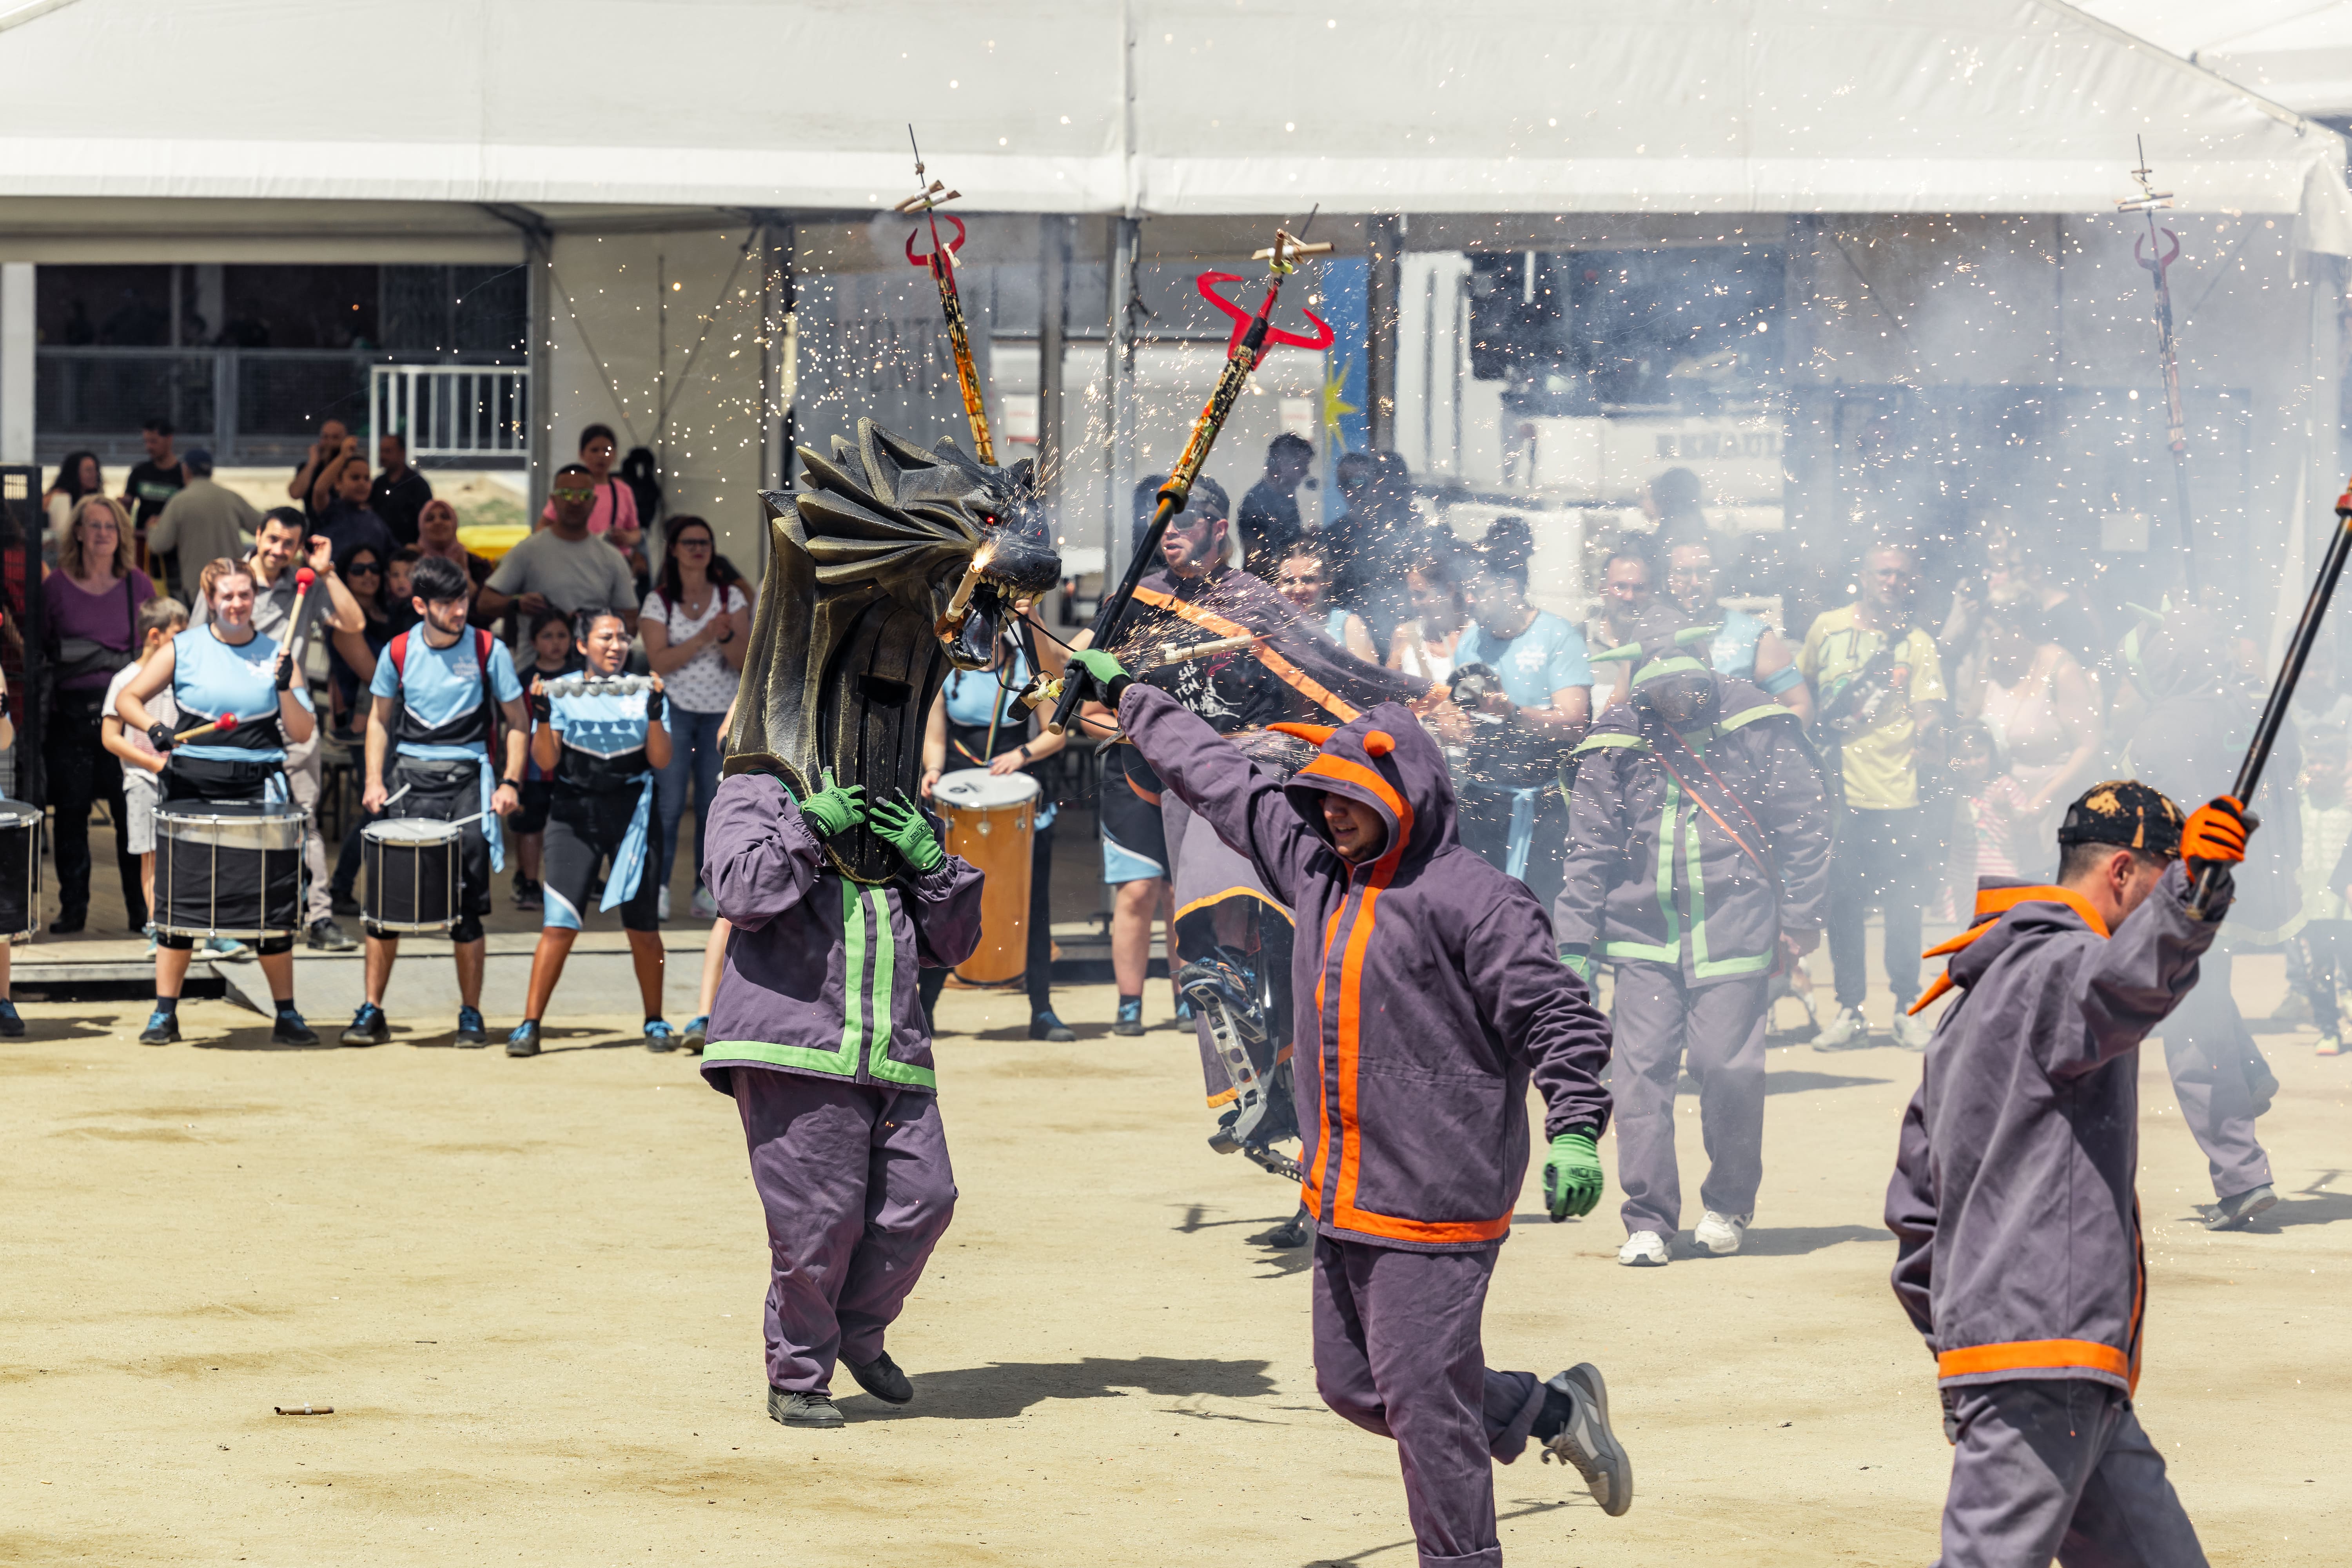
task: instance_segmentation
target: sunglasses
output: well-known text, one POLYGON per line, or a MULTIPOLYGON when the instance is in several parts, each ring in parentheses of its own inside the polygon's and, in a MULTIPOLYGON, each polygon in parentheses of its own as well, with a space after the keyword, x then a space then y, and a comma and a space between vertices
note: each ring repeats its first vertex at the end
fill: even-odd
POLYGON ((382 568, 374 563, 353 562, 347 564, 345 571, 346 576, 371 575, 381 575, 382 568))
POLYGON ((569 501, 576 501, 589 500, 594 493, 593 488, 581 489, 559 488, 551 490, 552 497, 558 500, 569 501))
POLYGON ((712 548, 712 541, 708 538, 688 536, 677 540, 677 548, 681 549, 694 548, 707 550, 712 548))

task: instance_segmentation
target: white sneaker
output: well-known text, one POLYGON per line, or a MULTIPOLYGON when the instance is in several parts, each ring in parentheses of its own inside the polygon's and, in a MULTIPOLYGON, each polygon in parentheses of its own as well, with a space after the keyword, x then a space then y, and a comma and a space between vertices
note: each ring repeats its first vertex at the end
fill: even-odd
POLYGON ((671 920, 671 905, 670 889, 666 886, 659 889, 657 900, 657 920, 664 921, 671 920))
POLYGON ((1842 1050, 1858 1048, 1867 1046, 1869 1039, 1869 1027, 1859 1008, 1841 1007, 1835 1016, 1822 1028, 1812 1044, 1816 1050, 1842 1050))
POLYGON ((1895 1041, 1900 1047, 1916 1052, 1925 1052, 1935 1032, 1935 1025, 1924 1016, 1899 1012, 1893 1027, 1895 1041))
POLYGON ((1753 1216, 1746 1215, 1731 1216, 1706 1210, 1701 1221, 1694 1229, 1693 1240, 1715 1256, 1729 1256, 1739 1251, 1745 1231, 1753 1216))
POLYGON ((690 906, 692 916, 697 919, 715 919, 719 913, 715 900, 708 888, 698 887, 690 906))
POLYGON ((1618 1253, 1617 1261, 1622 1265, 1631 1267, 1664 1267, 1670 1261, 1666 1242, 1656 1233, 1650 1231, 1638 1231, 1630 1236, 1618 1253))

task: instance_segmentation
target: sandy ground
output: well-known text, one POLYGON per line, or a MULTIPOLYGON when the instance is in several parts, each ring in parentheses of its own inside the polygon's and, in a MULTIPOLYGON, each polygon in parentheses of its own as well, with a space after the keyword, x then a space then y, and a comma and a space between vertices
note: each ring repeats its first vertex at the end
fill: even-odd
MULTIPOLYGON (((1032 1045, 1017 997, 950 993, 940 1075, 962 1196, 959 1216, 890 1342, 919 1392, 903 1414, 853 1395, 844 1432, 790 1434, 764 1418, 759 1323, 765 1248, 733 1110, 680 1058, 646 1055, 621 995, 606 1018, 568 1021, 538 1060, 425 1047, 273 1052, 259 1022, 220 1003, 191 1007, 190 1045, 158 1051, 132 1044, 137 1011, 35 1006, 32 1038, 1 1045, 0 1563, 1410 1564, 1394 1452, 1320 1407, 1309 1367, 1304 1258, 1248 1244, 1292 1202, 1281 1183, 1206 1150, 1193 1047, 1175 1033, 1032 1045), (333 1415, 273 1415, 307 1401, 333 1415)), ((1928 1361, 1888 1295, 1880 1199, 1916 1058, 1888 1047, 1829 1056, 1798 1046, 1773 1051, 1763 1210, 1743 1256, 1643 1272, 1615 1268, 1614 1194, 1580 1224, 1525 1223, 1502 1255, 1486 1323, 1491 1362, 1546 1373, 1587 1357, 1605 1368, 1639 1482, 1633 1513, 1608 1520, 1564 1471, 1526 1460, 1496 1475, 1506 1552, 1523 1564, 1927 1563, 1947 1466, 1928 1361)), ((2209 1190, 2153 1048, 2143 1079, 2152 1325, 2141 1408, 2217 1563, 2340 1563, 2351 1443, 2338 1416, 2352 1383, 2334 1345, 2352 1234, 2345 1060, 2315 1059, 2307 1033, 2265 1037, 2285 1090, 2264 1129, 2287 1200, 2251 1235, 2209 1236, 2193 1220, 2209 1190)), ((2241 963, 2240 997, 2259 1016, 2278 997, 2277 962, 2241 963)), ((1107 1019, 1109 993, 1066 992, 1071 1018, 1107 1019)), ((1685 1133, 1685 1188, 1698 1180, 1696 1125, 1685 1133)))

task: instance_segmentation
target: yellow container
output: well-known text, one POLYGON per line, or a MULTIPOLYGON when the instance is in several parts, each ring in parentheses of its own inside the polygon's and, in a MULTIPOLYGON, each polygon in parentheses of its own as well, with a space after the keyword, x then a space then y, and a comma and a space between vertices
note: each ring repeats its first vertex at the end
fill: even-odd
POLYGON ((532 530, 526 524, 478 524, 460 527, 457 537, 467 550, 494 563, 530 534, 532 530))

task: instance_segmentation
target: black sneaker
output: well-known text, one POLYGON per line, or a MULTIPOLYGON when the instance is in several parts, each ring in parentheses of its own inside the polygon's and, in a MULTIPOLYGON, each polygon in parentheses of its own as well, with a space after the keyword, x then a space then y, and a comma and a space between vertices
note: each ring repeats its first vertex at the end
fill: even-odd
POLYGON ((910 1382, 885 1350, 871 1362, 861 1365, 845 1357, 842 1362, 863 1390, 875 1397, 893 1405, 905 1405, 915 1396, 910 1382))
POLYGON ((1034 1013, 1029 1027, 1029 1036, 1034 1040, 1045 1040, 1058 1042, 1067 1042, 1076 1040, 1075 1032, 1059 1019, 1050 1008, 1034 1013))
POLYGON ((334 915, 345 917, 358 917, 363 914, 363 907, 360 900, 348 890, 339 890, 331 892, 331 908, 334 915))
POLYGON ((22 1037, 26 1032, 25 1024, 13 1001, 0 998, 0 1037, 22 1037))
POLYGON ((642 1027, 646 1050, 663 1055, 677 1048, 677 1035, 665 1019, 646 1020, 642 1027))
POLYGON ((322 918, 310 923, 307 932, 307 945, 312 949, 332 952, 347 952, 355 950, 360 944, 351 937, 331 918, 322 918))
POLYGON ((772 1419, 788 1427, 832 1429, 845 1426, 844 1417, 827 1392, 793 1393, 771 1386, 767 1410, 772 1419))
POLYGON ((1605 1382, 1592 1363, 1580 1363, 1547 1382, 1547 1405, 1558 1395, 1570 1406, 1559 1428, 1543 1441, 1543 1461, 1557 1459, 1576 1468, 1606 1514, 1620 1517, 1629 1510, 1634 1494, 1631 1462, 1609 1426, 1605 1382))
POLYGON ((487 1046, 488 1042, 482 1014, 477 1007, 460 1005, 455 1039, 458 1047, 470 1048, 487 1046))
POLYGON ((512 1058, 536 1056, 541 1051, 540 1037, 541 1029, 537 1020, 525 1020, 511 1031, 506 1045, 506 1054, 512 1058))
POLYGON ((1250 1238, 1253 1244, 1280 1249, 1293 1249, 1306 1245, 1314 1236, 1314 1221, 1303 1203, 1289 1220, 1250 1238))
POLYGON ((515 880, 512 892, 512 902, 518 910, 535 910, 542 907, 543 900, 541 883, 537 880, 518 877, 515 880))
POLYGON ((1122 1037, 1141 1037, 1145 1032, 1139 1001, 1131 1005, 1123 1001, 1119 1005, 1111 1031, 1113 1035, 1122 1037))
POLYGON ((301 1047, 316 1046, 320 1043, 320 1037, 308 1026, 301 1015, 293 1011, 278 1015, 274 1024, 271 1037, 271 1044, 301 1047))
POLYGON ((363 1002, 355 1013, 352 1022, 341 1035, 341 1044, 347 1047, 369 1047, 388 1043, 390 1036, 388 1021, 381 1006, 363 1002))
POLYGON ((689 1054, 699 1056, 703 1053, 707 1042, 709 1021, 708 1015, 699 1015, 687 1022, 679 1044, 689 1054))
POLYGON ((161 1046, 179 1043, 181 1038, 175 1015, 156 1011, 152 1013, 147 1025, 138 1037, 139 1043, 150 1046, 161 1046))

